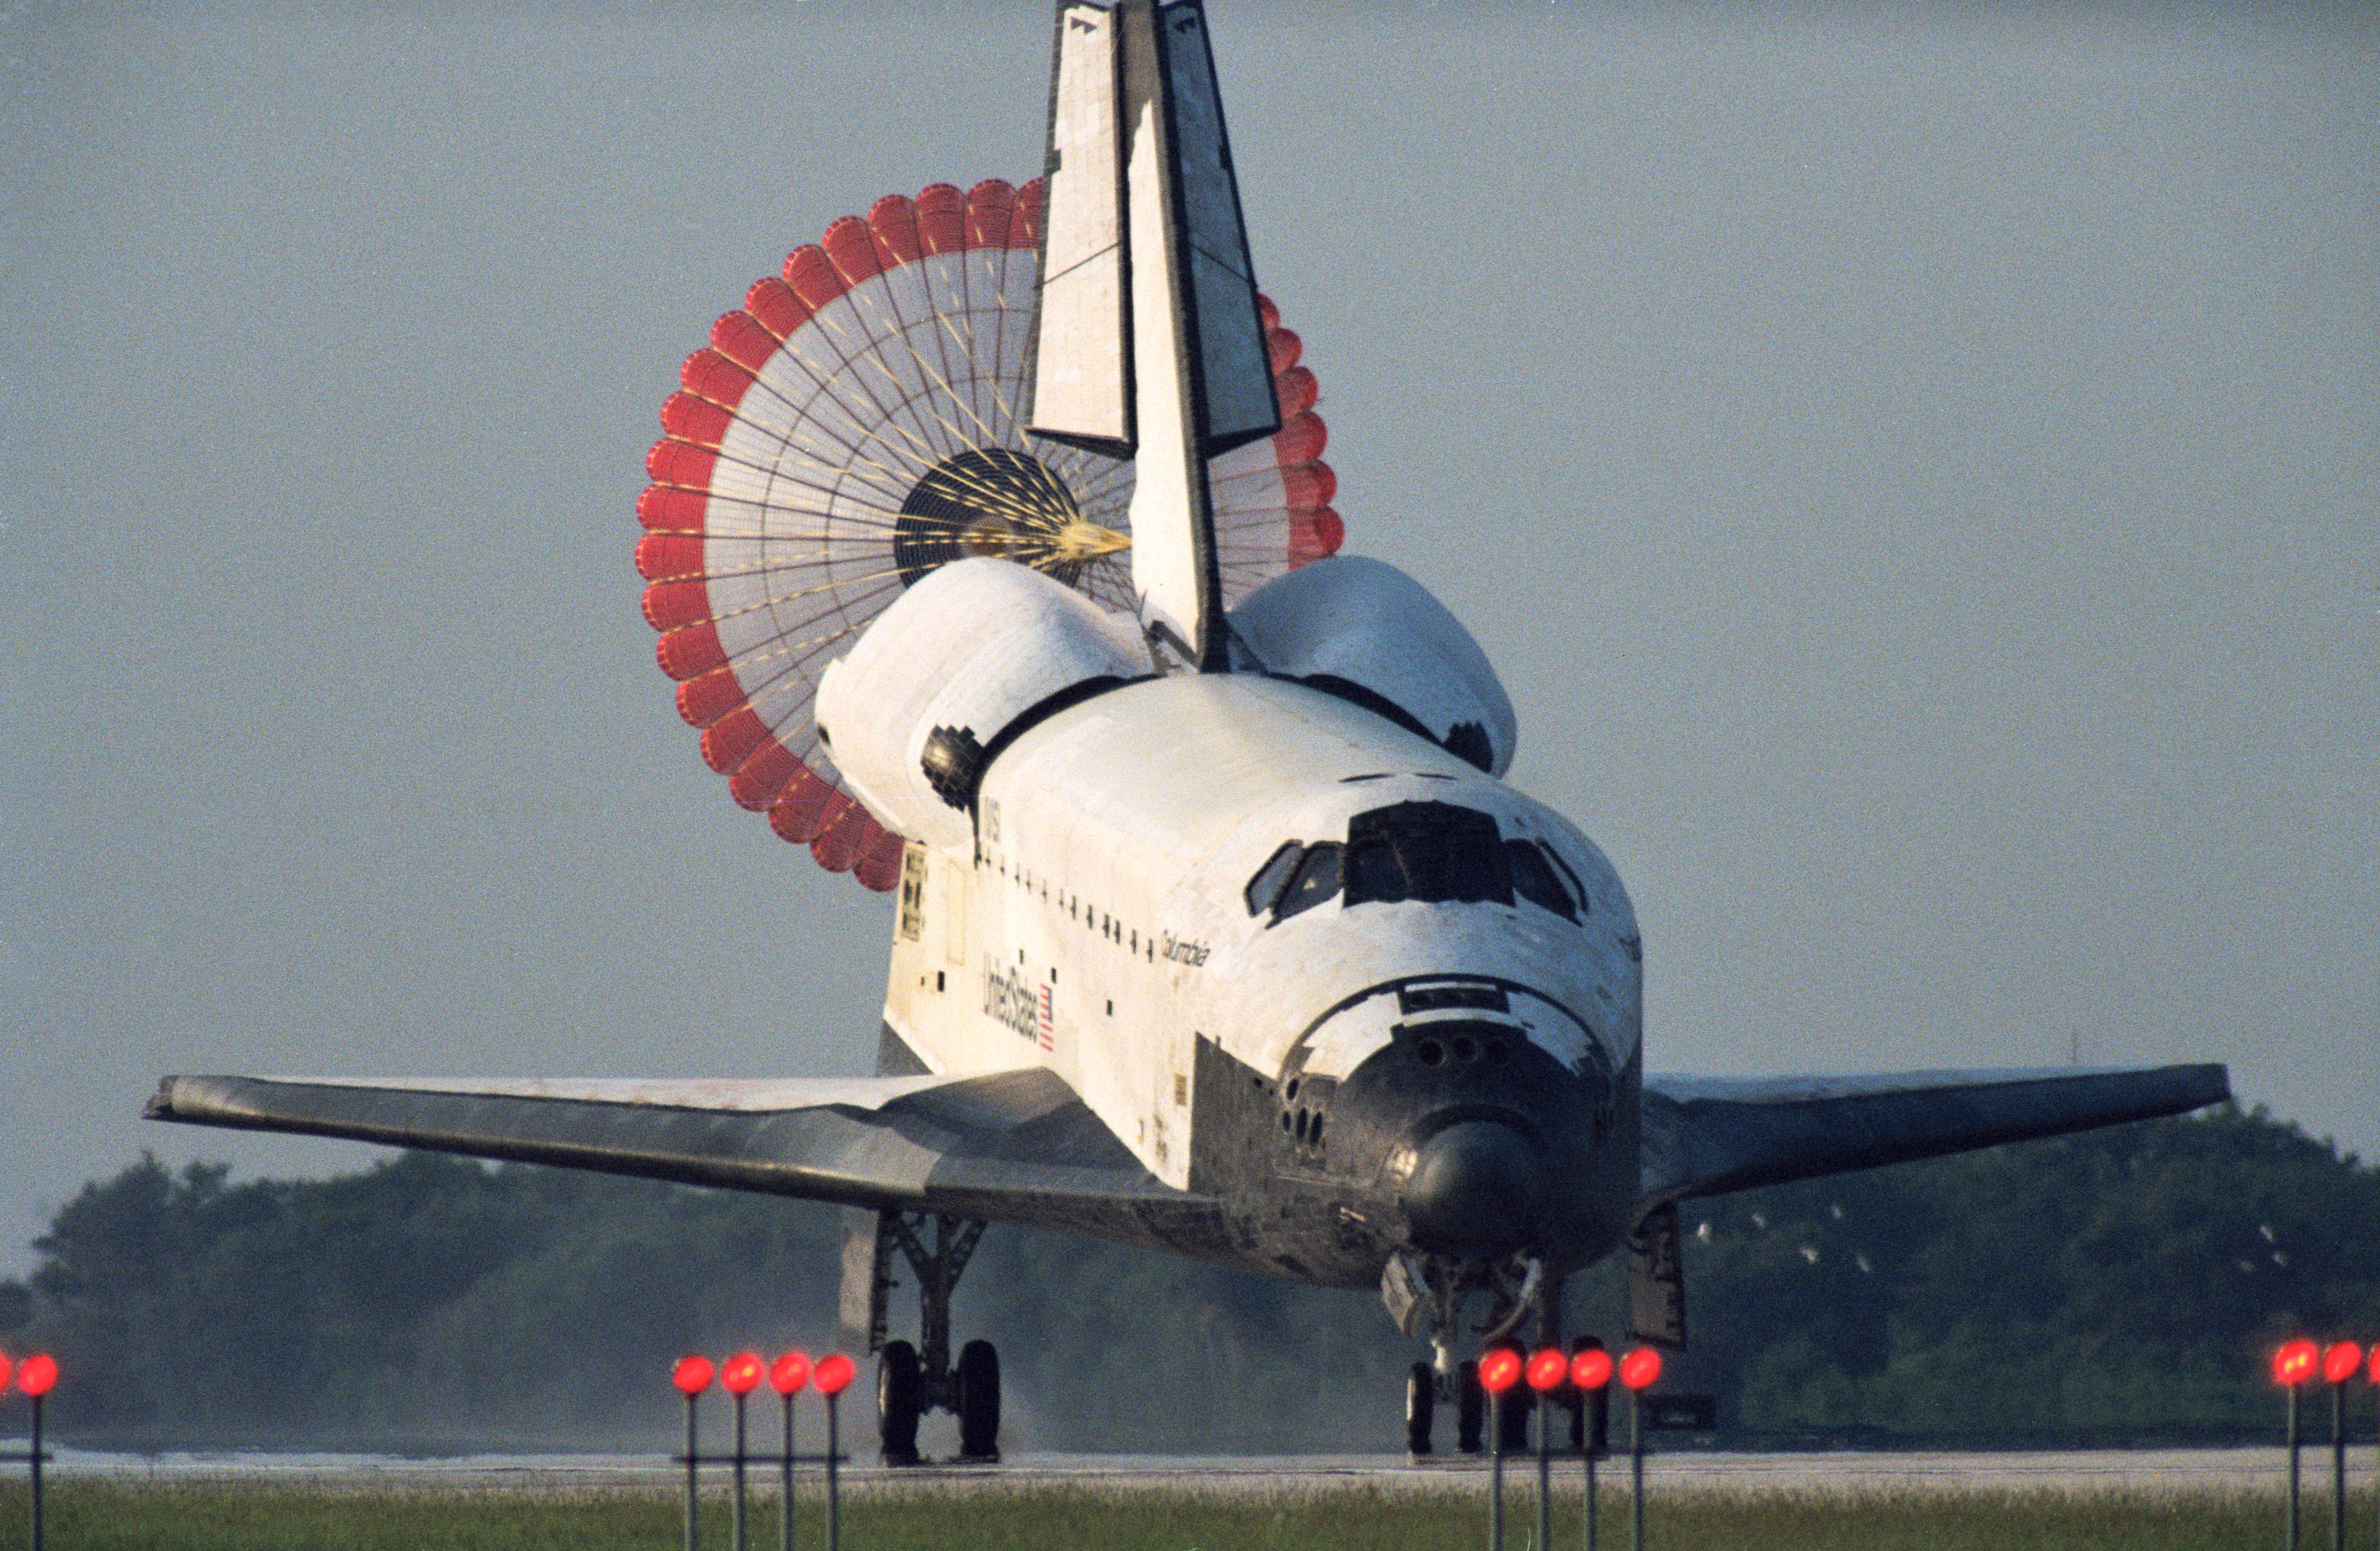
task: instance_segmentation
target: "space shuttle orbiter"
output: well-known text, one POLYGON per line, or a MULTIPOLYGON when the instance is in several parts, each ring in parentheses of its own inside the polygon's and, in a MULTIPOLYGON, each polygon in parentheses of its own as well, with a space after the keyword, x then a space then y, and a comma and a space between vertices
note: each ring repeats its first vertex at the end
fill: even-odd
POLYGON ((880 1357, 880 1433, 888 1458, 914 1458, 920 1411, 954 1410, 966 1455, 997 1453, 998 1360, 981 1341, 951 1352, 949 1293, 984 1222, 1032 1223, 1332 1287, 1379 1288, 1402 1330, 1436 1348, 1414 1374, 1407 1439, 1427 1452, 1439 1403, 1458 1406, 1464 1448, 1482 1441, 1463 1307, 1484 1304, 1491 1338, 1530 1319, 1552 1340, 1566 1276, 1626 1248, 1637 1271, 1637 1334, 1682 1340, 1673 1208, 1681 1199, 2191 1109, 2228 1095, 2224 1069, 1946 1072, 1747 1081, 1644 1075, 1641 933, 1618 873, 1584 833, 1502 781, 1518 737, 1515 712, 1476 642, 1417 582, 1382 563, 1342 556, 1310 372, 1255 282, 1201 6, 1129 1, 1058 8, 1046 182, 932 188, 837 224, 721 319, 664 411, 638 554, 662 664, 731 795, 826 862, 897 895, 877 1076, 736 1081, 165 1078, 148 1111, 161 1119, 336 1136, 832 1201, 855 1209, 845 1259, 845 1319, 880 1357), (923 1294, 921 1346, 887 1337, 886 1287, 903 1260, 923 1294))

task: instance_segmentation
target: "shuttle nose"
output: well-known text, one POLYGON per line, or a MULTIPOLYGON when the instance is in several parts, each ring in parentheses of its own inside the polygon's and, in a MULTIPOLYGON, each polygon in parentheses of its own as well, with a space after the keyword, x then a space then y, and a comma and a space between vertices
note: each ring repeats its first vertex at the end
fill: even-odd
POLYGON ((1513 1127, 1489 1119, 1456 1123, 1432 1136, 1420 1149, 1402 1199, 1416 1247, 1429 1252, 1469 1258, 1498 1258, 1522 1249, 1537 1237, 1548 1194, 1537 1151, 1513 1127))

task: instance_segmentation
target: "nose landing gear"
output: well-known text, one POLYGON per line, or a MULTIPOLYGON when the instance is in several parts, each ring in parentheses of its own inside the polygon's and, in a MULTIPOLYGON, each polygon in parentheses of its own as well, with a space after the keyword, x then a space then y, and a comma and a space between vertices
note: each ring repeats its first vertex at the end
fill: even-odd
MULTIPOLYGON (((1436 1362, 1414 1363, 1406 1385, 1405 1430, 1409 1452, 1417 1458, 1432 1454, 1435 1414, 1439 1404, 1451 1404, 1456 1411, 1458 1450, 1468 1455, 1486 1451, 1491 1401, 1480 1385, 1476 1360, 1452 1361, 1462 1303, 1475 1295, 1489 1299, 1488 1318, 1477 1331, 1485 1349, 1503 1346, 1520 1349, 1511 1334, 1533 1313, 1540 1344, 1558 1343, 1562 1279, 1545 1276, 1540 1261, 1521 1255, 1490 1264, 1404 1252, 1392 1256, 1383 1276, 1383 1298, 1400 1326, 1410 1338, 1429 1333, 1436 1362)), ((1517 1388, 1494 1406, 1496 1426, 1507 1448, 1524 1448, 1533 1394, 1517 1388)))
POLYGON ((884 1461, 892 1465, 918 1465, 917 1429, 924 1415, 937 1409, 953 1413, 959 1422, 961 1460, 996 1463, 1001 1413, 1000 1374, 996 1350, 989 1341, 969 1340, 951 1362, 949 1301, 981 1236, 985 1223, 935 1214, 855 1210, 846 1214, 843 1282, 843 1323, 846 1338, 879 1356, 877 1397, 880 1442, 884 1461), (906 1264, 917 1285, 921 1302, 920 1342, 887 1338, 886 1294, 896 1285, 891 1264, 896 1253, 906 1264))

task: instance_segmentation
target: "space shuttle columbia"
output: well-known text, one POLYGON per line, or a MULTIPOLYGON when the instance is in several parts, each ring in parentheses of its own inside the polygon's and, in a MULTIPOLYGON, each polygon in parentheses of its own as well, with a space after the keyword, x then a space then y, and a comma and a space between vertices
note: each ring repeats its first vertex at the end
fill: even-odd
POLYGON ((982 1340, 951 1350, 950 1296, 986 1223, 1032 1224, 1332 1288, 1378 1289, 1402 1336, 1433 1349, 1412 1372, 1406 1436, 1420 1454, 1450 1406, 1464 1449, 1482 1446, 1476 1351, 1520 1335, 1558 1342, 1566 1278, 1625 1252, 1635 1338, 1684 1343, 1676 1204, 1684 1199, 2192 1109, 2228 1096, 2223 1067, 1732 1079, 1644 1075, 1642 938, 1621 879, 1578 827, 1503 781, 1518 741, 1515 712, 1479 646, 1415 580, 1348 555, 1302 345, 1256 287, 1202 6, 1131 0, 1058 7, 1045 177, 889 198, 792 254, 685 364, 639 505, 646 612, 683 714, 734 798, 827 866, 896 898, 876 1076, 835 1080, 523 1081, 169 1076, 147 1109, 158 1119, 338 1137, 815 1199, 847 1207, 842 1312, 847 1337, 876 1353, 884 1455, 914 1460, 922 1412, 953 1411, 965 1457, 997 1457, 999 1359, 982 1340), (887 1338, 896 1267, 920 1290, 920 1341, 887 1338))

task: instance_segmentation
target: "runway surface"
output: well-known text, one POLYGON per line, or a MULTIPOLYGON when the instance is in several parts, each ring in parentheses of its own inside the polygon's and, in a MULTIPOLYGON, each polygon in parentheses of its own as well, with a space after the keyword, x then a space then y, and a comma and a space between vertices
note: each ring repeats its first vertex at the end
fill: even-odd
MULTIPOLYGON (((2286 1459, 2278 1447, 2229 1448, 1956 1453, 1938 1452, 1672 1453, 1647 1455, 1647 1493, 1811 1494, 1828 1496, 2045 1492, 2214 1495, 2279 1493, 2286 1459)), ((1357 1489, 1393 1495, 1484 1493, 1491 1473, 1487 1460, 1415 1462, 1402 1456, 1171 1457, 1024 1454, 997 1466, 934 1465, 892 1471, 869 1461, 844 1466, 842 1479, 854 1494, 866 1496, 1060 1486, 1106 1493, 1234 1497, 1324 1495, 1357 1489)), ((244 1480, 355 1491, 563 1492, 674 1487, 683 1468, 658 1455, 493 1455, 422 1459, 376 1455, 175 1452, 147 1457, 61 1450, 55 1470, 62 1475, 167 1480, 244 1480)), ((2374 1479, 2373 1448, 2365 1442, 2350 1460, 2350 1485, 2361 1489, 2374 1479)), ((1533 1483, 1536 1459, 1516 1453, 1506 1460, 1509 1484, 1533 1483)), ((1629 1461, 1619 1454, 1597 1466, 1607 1486, 1624 1486, 1629 1461)), ((756 1489, 773 1491, 774 1461, 756 1453, 750 1467, 756 1489)), ((2327 1481, 2326 1449, 2307 1449, 2304 1464, 2310 1484, 2327 1481)), ((1574 1484, 1582 1467, 1575 1458, 1553 1462, 1558 1480, 1574 1484)), ((729 1474, 722 1465, 705 1469, 706 1485, 723 1490, 729 1474)), ((819 1468, 808 1466, 799 1489, 815 1490, 819 1468)))

